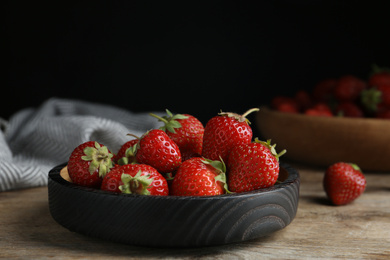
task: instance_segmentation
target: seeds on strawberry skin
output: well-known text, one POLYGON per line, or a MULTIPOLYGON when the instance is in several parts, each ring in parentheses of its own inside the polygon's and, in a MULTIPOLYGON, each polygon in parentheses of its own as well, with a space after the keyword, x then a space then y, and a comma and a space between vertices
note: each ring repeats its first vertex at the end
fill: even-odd
POLYGON ((250 122, 247 120, 246 116, 251 113, 259 110, 257 107, 249 110, 242 115, 239 115, 235 113, 227 112, 222 112, 208 121, 206 125, 203 137, 203 147, 202 156, 211 160, 219 160, 221 159, 226 162, 229 154, 233 146, 242 143, 247 143, 251 142, 253 134, 250 126, 250 122))
POLYGON ((213 161, 198 157, 194 157, 185 161, 184 161, 177 171, 172 183, 170 194, 176 196, 203 196, 220 195, 228 192, 226 182, 226 165, 221 161, 213 161))
POLYGON ((344 205, 350 203, 356 199, 364 192, 366 185, 366 181, 365 177, 358 166, 354 164, 342 162, 338 162, 328 167, 325 173, 323 181, 323 186, 327 196, 334 205, 344 205))
POLYGON ((160 129, 166 132, 169 137, 177 144, 180 150, 183 161, 190 158, 202 155, 203 138, 204 130, 203 124, 195 117, 191 115, 187 114, 179 114, 173 115, 168 109, 166 110, 167 116, 161 117, 151 113, 150 115, 156 118, 165 124, 160 129))
POLYGON ((175 142, 163 131, 159 129, 153 129, 144 134, 139 141, 137 145, 136 158, 137 162, 141 164, 146 164, 151 166, 155 168, 159 172, 163 174, 175 171, 180 165, 182 161, 181 153, 179 148, 175 142))
POLYGON ((240 192, 251 191, 262 188, 266 188, 274 185, 278 179, 279 173, 279 157, 283 155, 286 151, 284 150, 278 154, 276 152, 275 145, 271 145, 270 140, 266 142, 257 139, 253 142, 248 144, 240 144, 234 147, 231 152, 227 163, 228 169, 228 186, 231 192, 240 192))

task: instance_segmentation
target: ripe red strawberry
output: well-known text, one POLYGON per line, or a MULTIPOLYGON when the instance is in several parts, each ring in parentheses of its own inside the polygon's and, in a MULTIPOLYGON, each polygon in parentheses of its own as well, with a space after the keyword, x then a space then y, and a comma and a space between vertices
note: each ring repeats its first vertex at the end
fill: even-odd
POLYGON ((256 138, 254 142, 247 144, 241 144, 234 147, 229 156, 227 164, 228 170, 228 186, 230 191, 235 192, 239 192, 252 191, 257 189, 269 187, 274 185, 279 175, 279 157, 287 151, 284 150, 278 154, 276 153, 275 146, 270 144, 270 139, 266 142, 260 141, 256 138))
POLYGON ((93 141, 88 141, 76 147, 71 154, 67 165, 68 169, 69 176, 73 183, 83 186, 92 187, 99 187, 102 181, 102 179, 110 170, 113 166, 112 159, 113 155, 106 146, 102 145, 97 142, 93 141))
POLYGON ((136 151, 135 147, 139 140, 140 139, 135 139, 128 141, 121 146, 117 153, 114 157, 114 162, 121 165, 129 164, 135 162, 135 151, 136 151))
POLYGON ((364 114, 362 110, 359 106, 356 105, 356 103, 348 101, 346 101, 339 104, 338 104, 335 110, 335 114, 339 116, 350 117, 364 117, 364 114))
POLYGON ((252 112, 260 110, 257 108, 249 110, 242 115, 237 115, 239 114, 221 112, 219 115, 212 118, 207 122, 205 129, 203 140, 203 147, 202 156, 211 160, 220 160, 227 161, 227 157, 233 146, 234 146, 240 143, 247 143, 251 142, 253 133, 246 116, 252 112))
POLYGON ((339 101, 355 101, 360 95, 363 90, 366 89, 367 85, 364 81, 354 76, 350 75, 347 75, 342 77, 338 80, 336 85, 334 89, 334 97, 339 101))
POLYGON ((281 112, 294 113, 298 113, 299 111, 299 105, 295 99, 289 97, 281 96, 275 96, 271 101, 271 107, 281 112))
POLYGON ((316 84, 313 89, 312 94, 313 99, 318 102, 328 102, 332 100, 333 98, 333 93, 335 86, 336 88, 337 80, 335 79, 325 79, 316 84))
POLYGON ((164 123, 164 126, 159 129, 165 131, 170 138, 177 144, 180 150, 183 161, 193 157, 200 156, 202 153, 203 138, 204 130, 203 124, 195 117, 191 115, 187 114, 178 114, 174 115, 168 110, 166 110, 168 116, 160 117, 154 114, 149 114, 158 119, 164 123))
POLYGON ((342 205, 347 204, 351 202, 357 198, 364 192, 366 185, 366 180, 363 174, 357 165, 343 162, 339 162, 332 165, 326 170, 323 181, 323 186, 326 193, 329 199, 336 205, 342 205))
POLYGON ((177 169, 180 165, 182 161, 181 154, 179 148, 175 142, 163 131, 159 129, 154 129, 145 133, 140 139, 137 145, 136 158, 137 162, 141 164, 147 164, 155 168, 158 172, 163 173, 168 173, 172 172, 177 169))
POLYGON ((327 104, 321 102, 314 105, 314 106, 310 108, 305 110, 304 114, 308 115, 317 116, 333 116, 332 110, 330 108, 327 104))
POLYGON ((213 161, 198 157, 194 157, 185 161, 184 161, 177 171, 171 186, 171 195, 180 196, 203 196, 220 195, 227 192, 226 179, 226 168, 224 163, 220 161, 213 161))
POLYGON ((118 193, 133 194, 150 195, 167 196, 169 193, 167 181, 165 179, 157 170, 152 167, 148 165, 142 164, 129 164, 120 166, 113 169, 104 177, 102 182, 101 189, 107 191, 118 193))
POLYGON ((379 65, 373 64, 372 68, 372 72, 368 82, 369 87, 373 87, 386 86, 390 87, 390 68, 381 67, 377 66, 379 65))

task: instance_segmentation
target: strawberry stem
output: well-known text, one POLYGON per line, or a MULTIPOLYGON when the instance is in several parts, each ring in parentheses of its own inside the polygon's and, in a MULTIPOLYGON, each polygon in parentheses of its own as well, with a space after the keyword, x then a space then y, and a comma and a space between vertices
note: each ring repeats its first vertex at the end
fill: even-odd
POLYGON ((254 112, 256 112, 260 110, 259 108, 253 108, 251 109, 250 109, 243 114, 242 117, 244 117, 244 118, 250 114, 254 112))
POLYGON ((164 127, 163 125, 160 129, 164 131, 164 132, 168 131, 172 133, 176 133, 175 129, 179 128, 183 127, 182 126, 179 121, 176 120, 179 119, 186 119, 189 117, 181 114, 179 114, 173 115, 167 108, 166 110, 167 116, 165 116, 161 117, 152 113, 150 113, 148 114, 156 118, 160 121, 164 123, 164 127))
POLYGON ((150 116, 154 117, 160 121, 161 121, 165 124, 168 124, 168 120, 153 113, 149 113, 150 116))
POLYGON ((140 137, 137 136, 133 134, 129 133, 126 135, 134 137, 138 140, 140 140, 140 137))
POLYGON ((122 193, 129 194, 131 194, 150 195, 150 192, 147 190, 153 181, 153 178, 148 178, 151 176, 147 175, 142 175, 141 176, 142 172, 141 170, 133 177, 130 175, 125 173, 121 175, 121 179, 123 183, 124 184, 119 187, 122 193))
POLYGON ((224 116, 232 117, 234 118, 240 122, 246 122, 247 124, 251 124, 251 122, 245 117, 247 116, 251 113, 257 111, 259 111, 259 108, 252 108, 247 111, 242 115, 236 114, 238 113, 228 112, 222 112, 222 111, 217 115, 224 116))

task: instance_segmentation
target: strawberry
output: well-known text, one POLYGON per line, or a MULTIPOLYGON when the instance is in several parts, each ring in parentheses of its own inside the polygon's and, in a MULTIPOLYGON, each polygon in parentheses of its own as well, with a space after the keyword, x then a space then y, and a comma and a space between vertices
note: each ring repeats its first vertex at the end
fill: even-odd
POLYGON ((163 131, 159 129, 154 129, 145 133, 140 139, 137 145, 136 156, 136 161, 141 164, 147 164, 155 168, 158 172, 163 173, 167 173, 172 172, 177 169, 180 165, 182 161, 180 150, 176 143, 163 131))
POLYGON ((299 111, 299 105, 295 99, 289 97, 281 96, 275 96, 271 101, 271 107, 281 112, 294 113, 298 113, 299 111))
POLYGON ((308 115, 317 116, 333 116, 332 110, 330 108, 327 104, 321 102, 314 105, 314 106, 310 108, 305 110, 304 113, 304 114, 308 115))
POLYGON ((374 112, 380 112, 382 107, 383 108, 390 107, 390 86, 385 85, 381 85, 379 86, 370 88, 362 92, 361 98, 363 106, 369 111, 374 112))
POLYGON ((390 87, 390 68, 379 67, 378 65, 374 64, 372 67, 372 72, 368 82, 369 87, 373 87, 386 86, 390 87))
POLYGON ((194 157, 185 161, 184 161, 177 171, 172 183, 170 195, 181 196, 201 196, 220 195, 227 192, 226 175, 226 165, 221 161, 213 161, 198 157, 194 157))
POLYGON ((102 181, 102 179, 110 170, 114 166, 112 160, 113 155, 106 146, 102 145, 97 142, 93 141, 89 141, 84 143, 83 143, 76 147, 71 154, 68 161, 68 168, 69 176, 73 183, 83 186, 92 187, 99 187, 102 181))
POLYGON ((347 204, 351 202, 357 198, 364 192, 366 185, 366 180, 363 174, 357 165, 343 162, 339 162, 329 166, 325 173, 323 180, 323 186, 328 198, 330 199, 333 204, 338 205, 342 205, 347 204))
POLYGON ((339 103, 335 110, 335 114, 339 116, 350 117, 364 117, 364 114, 361 108, 353 102, 347 101, 339 103))
POLYGON ((203 147, 202 156, 211 160, 221 160, 226 161, 229 153, 232 147, 240 143, 247 143, 251 142, 253 133, 246 116, 252 112, 260 110, 257 108, 249 110, 242 115, 237 115, 239 114, 221 112, 219 115, 212 118, 207 122, 204 133, 203 140, 203 147))
POLYGON ((117 167, 109 172, 103 179, 101 189, 102 190, 118 193, 133 194, 148 195, 152 195, 167 196, 169 193, 167 181, 165 179, 157 170, 152 167, 148 165, 142 164, 129 164, 117 167))
POLYGON ((390 87, 390 72, 388 71, 382 71, 372 75, 369 79, 368 83, 369 87, 373 87, 386 86, 390 87))
POLYGON ((170 138, 177 144, 180 150, 183 161, 192 157, 200 156, 202 153, 203 138, 204 128, 203 124, 195 117, 191 115, 187 114, 178 114, 174 115, 168 110, 166 110, 167 116, 161 117, 151 113, 152 116, 158 119, 164 123, 164 126, 159 129, 165 131, 170 138))
POLYGON ((333 98, 333 93, 335 86, 336 88, 337 80, 335 79, 326 79, 317 83, 314 87, 312 91, 312 96, 315 101, 320 102, 328 102, 332 100, 333 98))
POLYGON ((347 75, 342 77, 338 80, 336 85, 334 89, 334 97, 339 101, 355 101, 360 95, 363 90, 366 89, 367 85, 364 81, 354 76, 350 75, 347 75))
POLYGON ((128 141, 121 146, 117 153, 114 157, 114 162, 119 164, 122 165, 129 164, 135 162, 135 149, 137 142, 138 144, 139 139, 135 139, 128 141))
POLYGON ((364 107, 374 116, 379 118, 382 117, 375 114, 382 114, 384 110, 390 109, 390 69, 377 66, 375 63, 372 67, 372 73, 368 81, 369 88, 362 93, 361 97, 361 101, 364 107))
POLYGON ((304 111, 310 107, 311 107, 313 102, 310 95, 307 91, 303 90, 299 90, 295 93, 294 98, 294 99, 296 102, 300 111, 304 111))
POLYGON ((274 185, 279 175, 279 157, 287 151, 284 150, 278 154, 276 153, 275 146, 270 144, 270 139, 266 142, 260 141, 256 138, 254 142, 245 144, 241 144, 234 147, 229 156, 227 164, 228 170, 228 186, 231 192, 239 192, 252 191, 257 189, 269 187, 274 185))

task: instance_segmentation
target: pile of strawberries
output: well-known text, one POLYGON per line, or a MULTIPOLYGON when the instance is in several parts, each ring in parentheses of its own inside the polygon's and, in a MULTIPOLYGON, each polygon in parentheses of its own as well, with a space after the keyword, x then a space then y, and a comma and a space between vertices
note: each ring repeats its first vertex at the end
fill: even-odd
POLYGON ((358 78, 352 75, 347 75, 343 76, 338 79, 325 79, 315 85, 311 92, 300 90, 295 93, 294 97, 280 96, 274 97, 271 102, 271 107, 279 111, 293 113, 302 113, 307 115, 324 116, 339 116, 360 118, 364 117, 390 119, 390 70, 374 66, 371 75, 367 81, 358 78))
POLYGON ((152 195, 196 196, 217 195, 233 192, 244 192, 272 186, 276 183, 279 173, 279 157, 286 152, 284 150, 278 154, 275 150, 275 145, 271 145, 270 141, 261 141, 253 137, 252 130, 246 116, 259 109, 255 108, 249 110, 242 115, 222 112, 210 119, 204 127, 198 119, 188 114, 180 114, 174 115, 167 109, 167 115, 162 117, 150 114, 165 124, 159 129, 153 129, 123 144, 116 154, 112 153, 106 146, 95 141, 88 141, 76 147, 69 157, 67 168, 72 182, 78 185, 95 188, 117 193, 152 195))

